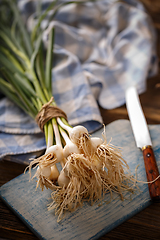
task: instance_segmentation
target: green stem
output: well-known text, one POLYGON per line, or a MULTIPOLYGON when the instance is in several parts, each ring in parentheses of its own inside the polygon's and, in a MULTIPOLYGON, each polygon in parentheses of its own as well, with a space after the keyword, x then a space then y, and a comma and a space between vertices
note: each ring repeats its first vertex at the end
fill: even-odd
POLYGON ((34 42, 37 34, 37 32, 40 27, 40 25, 43 20, 47 15, 49 11, 53 9, 53 8, 59 0, 54 0, 53 3, 51 3, 44 13, 41 15, 36 26, 35 27, 32 32, 31 38, 32 44, 34 42))
POLYGON ((57 121, 59 125, 69 133, 70 132, 72 128, 68 123, 65 119, 65 123, 61 120, 63 119, 64 120, 63 118, 57 118, 57 121))
POLYGON ((12 42, 4 32, 0 30, 0 36, 12 51, 18 56, 22 59, 23 59, 23 60, 27 65, 31 63, 30 62, 28 58, 23 52, 19 51, 19 50, 12 42))
POLYGON ((47 149, 51 146, 53 145, 53 135, 54 137, 53 132, 53 128, 52 123, 50 120, 48 123, 48 138, 47 145, 47 149))
POLYGON ((51 93, 52 95, 52 66, 53 52, 53 48, 54 42, 53 44, 54 40, 53 42, 54 38, 54 28, 52 28, 49 34, 49 43, 47 51, 46 63, 46 67, 45 76, 46 87, 50 95, 51 93))
POLYGON ((62 147, 62 144, 60 135, 58 127, 57 122, 55 118, 53 118, 52 121, 53 128, 55 137, 55 140, 56 144, 62 147))
POLYGON ((1 46, 0 49, 1 53, 2 51, 10 61, 12 64, 13 62, 13 64, 19 71, 23 73, 24 71, 21 65, 13 55, 6 49, 1 46))
POLYGON ((20 85, 17 84, 16 79, 14 76, 15 75, 12 75, 4 69, 3 71, 2 69, 2 72, 5 77, 6 80, 7 78, 8 82, 10 82, 18 96, 19 96, 20 99, 27 109, 29 111, 33 114, 32 115, 36 116, 37 115, 37 111, 30 100, 22 90, 22 87, 21 89, 20 85))
POLYGON ((44 94, 37 78, 34 71, 32 69, 31 72, 33 78, 33 82, 37 96, 40 98, 43 104, 47 103, 47 100, 44 94))
POLYGON ((20 100, 17 94, 14 90, 14 89, 11 84, 5 81, 4 79, 0 78, 0 82, 1 90, 10 100, 14 102, 23 110, 30 116, 33 118, 35 117, 35 114, 34 114, 30 111, 28 109, 20 100))
POLYGON ((28 34, 28 32, 27 32, 22 20, 20 15, 18 9, 15 4, 14 1, 10 1, 8 0, 8 3, 11 8, 12 8, 14 15, 17 20, 17 24, 19 25, 19 30, 21 31, 23 38, 23 40, 25 44, 28 55, 29 56, 31 56, 33 50, 32 47, 30 38, 28 34))
POLYGON ((73 127, 68 123, 68 121, 66 119, 61 117, 62 118, 60 118, 63 123, 71 128, 73 127))
POLYGON ((44 132, 45 136, 46 146, 48 145, 48 124, 47 122, 44 126, 44 132))

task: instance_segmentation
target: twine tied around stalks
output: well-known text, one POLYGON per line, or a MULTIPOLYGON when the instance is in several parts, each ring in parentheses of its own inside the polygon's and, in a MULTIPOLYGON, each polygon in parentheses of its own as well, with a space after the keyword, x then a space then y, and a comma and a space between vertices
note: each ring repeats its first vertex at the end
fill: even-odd
POLYGON ((43 105, 41 109, 38 113, 35 119, 35 120, 37 123, 42 132, 44 131, 43 129, 45 124, 50 120, 53 118, 60 117, 62 117, 67 120, 67 116, 64 111, 57 107, 58 106, 51 105, 53 101, 54 98, 52 96, 51 99, 47 103, 43 105))

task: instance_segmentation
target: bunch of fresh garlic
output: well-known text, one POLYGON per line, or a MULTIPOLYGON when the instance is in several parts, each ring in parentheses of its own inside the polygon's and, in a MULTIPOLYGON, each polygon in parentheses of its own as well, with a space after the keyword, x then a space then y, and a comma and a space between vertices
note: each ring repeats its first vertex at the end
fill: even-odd
POLYGON ((81 126, 71 127, 59 118, 57 118, 57 123, 55 123, 53 128, 55 133, 56 145, 53 145, 47 148, 45 155, 33 160, 30 164, 29 169, 36 163, 37 170, 34 176, 38 178, 37 185, 44 189, 44 186, 53 190, 51 194, 53 201, 49 206, 49 210, 55 209, 55 212, 58 216, 58 221, 60 221, 63 215, 66 210, 73 211, 78 207, 83 205, 83 201, 88 201, 92 204, 101 199, 108 191, 112 196, 112 191, 117 192, 123 200, 123 190, 133 192, 133 190, 129 183, 134 182, 134 178, 123 171, 130 170, 126 162, 122 157, 120 150, 109 143, 106 142, 106 138, 102 139, 97 137, 91 137, 85 127, 81 126), (60 174, 57 168, 57 163, 61 164, 60 174), (62 148, 62 142, 64 146, 62 148), (61 141, 62 137, 63 141, 61 141))

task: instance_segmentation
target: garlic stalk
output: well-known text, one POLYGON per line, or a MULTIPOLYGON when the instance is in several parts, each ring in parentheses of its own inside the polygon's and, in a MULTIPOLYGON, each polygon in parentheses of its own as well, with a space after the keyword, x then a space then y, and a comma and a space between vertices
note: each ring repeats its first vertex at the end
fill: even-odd
MULTIPOLYGON (((0 54, 1 73, 0 80, 0 90, 35 120, 44 134, 46 142, 46 151, 44 155, 32 160, 27 168, 31 176, 31 168, 36 168, 36 172, 32 178, 37 178, 37 186, 42 189, 49 188, 54 191, 50 194, 54 202, 49 206, 49 210, 54 209, 56 214, 58 214, 58 221, 60 221, 65 211, 74 211, 78 207, 82 206, 84 201, 88 201, 92 204, 97 201, 103 198, 105 193, 110 193, 112 197, 112 191, 117 192, 123 200, 123 191, 134 191, 130 185, 135 179, 124 172, 129 169, 127 163, 122 157, 121 152, 104 139, 91 137, 85 127, 80 126, 71 127, 68 122, 65 113, 59 109, 61 114, 54 117, 56 105, 52 95, 52 64, 54 40, 54 28, 50 30, 48 38, 48 45, 45 56, 43 55, 44 51, 42 37, 41 21, 47 16, 48 12, 52 9, 54 17, 60 7, 64 5, 75 3, 67 1, 61 4, 58 0, 54 1, 43 13, 37 14, 37 24, 31 34, 27 32, 14 1, 4 0, 8 8, 12 11, 17 23, 16 27, 11 27, 11 20, 4 24, 0 20, 0 42, 1 40, 0 54), (60 165, 60 171, 58 171, 57 165, 60 165), (3 27, 8 25, 7 31, 3 27), (48 114, 49 109, 53 112, 48 114), (57 7, 55 8, 55 2, 57 7)), ((84 3, 84 1, 75 1, 77 4, 84 3)))
POLYGON ((60 131, 63 137, 63 140, 64 138, 66 144, 63 149, 63 153, 65 158, 67 158, 70 154, 75 153, 80 153, 80 151, 76 144, 72 142, 66 132, 61 128, 60 127, 60 131))

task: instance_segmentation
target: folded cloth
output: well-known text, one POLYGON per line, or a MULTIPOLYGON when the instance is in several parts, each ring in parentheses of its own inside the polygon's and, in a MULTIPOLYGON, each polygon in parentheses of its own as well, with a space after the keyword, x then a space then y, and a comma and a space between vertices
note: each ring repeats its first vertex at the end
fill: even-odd
MULTIPOLYGON (((52 73, 53 93, 54 98, 58 106, 67 114, 69 122, 73 126, 79 124, 83 125, 88 128, 89 132, 93 132, 102 126, 103 121, 98 106, 108 109, 116 108, 125 103, 125 90, 131 85, 136 85, 139 94, 146 90, 146 78, 151 76, 157 73, 156 40, 156 35, 150 18, 146 12, 142 4, 135 0, 116 1, 116 0, 87 1, 82 4, 70 4, 62 7, 58 12, 54 18, 49 21, 49 17, 42 21, 41 27, 44 29, 43 40, 46 48, 48 43, 48 34, 51 27, 55 27, 54 60, 52 73)), ((41 150, 46 147, 43 135, 35 122, 7 98, 3 98, 0 102, 0 158, 7 155, 24 154, 41 150)), ((36 24, 36 17, 35 10, 38 1, 32 0, 18 0, 18 6, 29 30, 36 24)), ((45 10, 52 0, 42 0, 42 9, 45 10)), ((53 12, 51 11, 48 16, 53 12)))

